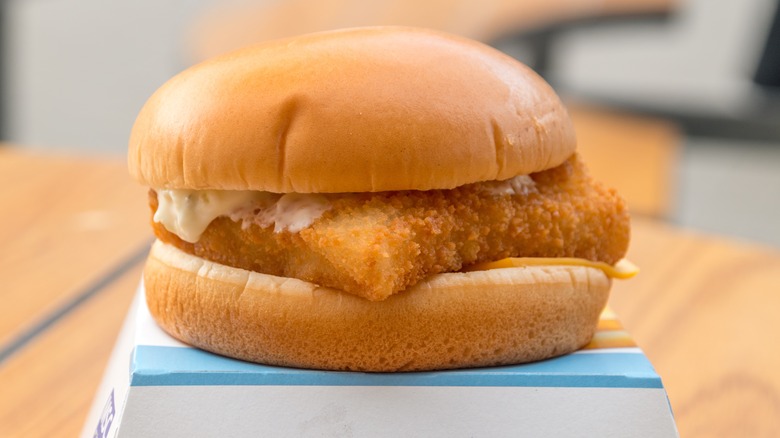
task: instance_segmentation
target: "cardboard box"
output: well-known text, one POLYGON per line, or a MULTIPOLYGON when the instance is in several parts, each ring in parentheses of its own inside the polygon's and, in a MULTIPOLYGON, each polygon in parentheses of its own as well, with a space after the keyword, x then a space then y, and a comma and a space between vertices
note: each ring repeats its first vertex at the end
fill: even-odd
POLYGON ((157 328, 144 304, 141 287, 118 341, 82 435, 87 437, 308 436, 387 436, 422 437, 523 436, 674 437, 678 435, 668 401, 660 379, 645 356, 622 329, 612 313, 605 312, 593 342, 582 351, 551 360, 522 365, 448 371, 403 373, 363 373, 316 371, 258 365, 215 355, 181 344, 157 328))

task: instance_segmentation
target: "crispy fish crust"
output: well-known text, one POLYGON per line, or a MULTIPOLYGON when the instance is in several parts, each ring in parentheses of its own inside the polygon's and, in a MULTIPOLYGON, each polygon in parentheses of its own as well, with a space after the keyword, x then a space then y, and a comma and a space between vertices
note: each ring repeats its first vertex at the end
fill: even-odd
MULTIPOLYGON (((520 256, 549 257, 577 257, 613 264, 624 256, 629 243, 629 215, 624 202, 615 192, 592 180, 579 156, 575 155, 562 165, 549 170, 514 179, 515 190, 508 191, 509 183, 495 182, 478 183, 447 190, 385 192, 330 196, 331 208, 310 226, 297 233, 284 232, 274 233, 273 225, 261 227, 248 216, 236 221, 224 216, 214 219, 196 244, 184 242, 158 223, 152 223, 158 238, 191 254, 223 264, 273 275, 296 278, 345 291, 375 301, 382 300, 436 273, 457 271, 470 264, 520 256)), ((149 196, 152 213, 157 207, 156 193, 152 189, 149 196)))

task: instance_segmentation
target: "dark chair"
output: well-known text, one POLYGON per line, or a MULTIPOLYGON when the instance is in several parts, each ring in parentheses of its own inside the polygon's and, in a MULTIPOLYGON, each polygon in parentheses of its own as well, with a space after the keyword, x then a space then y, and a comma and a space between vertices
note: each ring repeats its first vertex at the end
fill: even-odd
POLYGON ((758 64, 754 67, 752 79, 752 88, 739 96, 739 101, 735 100, 728 110, 713 108, 706 111, 698 111, 660 103, 645 102, 635 98, 612 95, 584 90, 568 90, 578 97, 597 104, 632 112, 637 114, 663 118, 677 123, 687 136, 711 137, 774 142, 780 142, 780 1, 774 10, 774 16, 767 34, 758 64))

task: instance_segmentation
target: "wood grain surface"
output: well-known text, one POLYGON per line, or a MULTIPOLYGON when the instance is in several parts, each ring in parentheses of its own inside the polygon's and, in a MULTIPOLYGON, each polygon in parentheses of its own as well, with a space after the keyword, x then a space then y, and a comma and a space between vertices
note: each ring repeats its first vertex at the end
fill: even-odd
POLYGON ((9 147, 0 147, 0 231, 0 276, 3 286, 0 291, 0 345, 4 345, 73 300, 90 282, 151 240, 145 194, 146 190, 130 180, 124 163, 119 159, 74 158, 21 152, 9 147))
POLYGON ((0 398, 0 437, 76 437, 81 430, 119 331, 139 282, 143 265, 142 261, 138 261, 98 294, 58 321, 28 345, 0 364, 0 387, 4 395, 0 398))
MULTIPOLYGON (((0 269, 0 437, 73 436, 80 429, 140 275, 143 257, 150 240, 145 190, 127 178, 122 160, 64 157, 0 148, 0 269)), ((643 269, 632 281, 616 281, 610 304, 662 376, 682 437, 780 436, 780 351, 775 338, 780 331, 780 252, 776 249, 681 229, 654 219, 636 216, 630 258, 643 269)), ((579 117, 579 125, 599 128, 582 141, 592 168, 602 167, 603 179, 613 179, 619 187, 630 173, 620 166, 599 163, 604 160, 614 160, 615 149, 630 142, 636 130, 620 128, 627 120, 597 112, 579 117), (590 142, 610 142, 614 147, 600 147, 590 142), (604 138, 606 131, 625 138, 604 138)), ((657 181, 673 166, 674 153, 658 153, 657 181)), ((674 141, 665 124, 644 125, 645 129, 655 125, 657 142, 674 141)), ((661 190, 665 193, 644 193, 645 200, 662 199, 671 187, 663 184, 636 191, 661 190)))
POLYGON ((614 284, 610 303, 663 379, 682 437, 780 437, 780 353, 778 337, 780 333, 780 252, 776 249, 724 238, 704 235, 652 221, 635 219, 630 258, 642 267, 642 272, 633 280, 614 284))

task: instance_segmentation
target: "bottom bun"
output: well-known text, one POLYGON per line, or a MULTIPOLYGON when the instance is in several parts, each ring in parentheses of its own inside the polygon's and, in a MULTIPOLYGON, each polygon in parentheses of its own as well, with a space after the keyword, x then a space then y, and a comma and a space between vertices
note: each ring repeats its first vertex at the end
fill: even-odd
POLYGON ((261 274, 206 261, 158 241, 153 245, 145 270, 144 279, 149 310, 161 327, 175 338, 199 348, 223 355, 265 364, 306 368, 381 372, 444 369, 513 364, 545 359, 574 351, 588 343, 594 333, 600 312, 606 303, 611 281, 602 271, 593 268, 566 266, 520 267, 461 273, 439 274, 381 302, 374 302, 300 280, 261 274))

